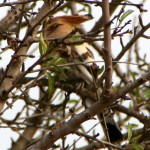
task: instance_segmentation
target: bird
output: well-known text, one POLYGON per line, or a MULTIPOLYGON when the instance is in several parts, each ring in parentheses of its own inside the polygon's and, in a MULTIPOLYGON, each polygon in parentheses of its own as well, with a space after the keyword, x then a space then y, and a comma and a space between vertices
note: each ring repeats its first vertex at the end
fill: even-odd
MULTIPOLYGON (((95 75, 99 68, 98 67, 94 62, 95 59, 94 58, 93 54, 89 48, 89 45, 86 43, 81 43, 83 44, 79 44, 62 47, 64 46, 60 45, 60 47, 55 50, 60 53, 62 57, 68 57, 72 62, 72 58, 73 59, 75 63, 82 62, 93 62, 91 63, 87 63, 85 68, 83 65, 78 65, 77 67, 79 71, 77 72, 81 75, 79 76, 84 79, 87 84, 89 84, 93 83, 93 79, 94 77, 89 72, 90 68, 94 74, 95 75)), ((73 30, 78 29, 80 24, 93 18, 92 17, 92 16, 88 14, 89 15, 80 15, 64 16, 60 16, 52 18, 49 18, 46 23, 46 26, 44 32, 44 38, 45 40, 54 39, 62 39, 64 38, 71 33, 72 33, 73 30)), ((68 42, 72 41, 72 39, 70 38, 66 38, 65 41, 68 42)), ((80 34, 76 33, 77 36, 80 34)))
MULTIPOLYGON (((89 85, 93 84, 97 77, 97 73, 99 69, 99 68, 94 61, 95 60, 94 56, 87 43, 80 43, 73 45, 63 45, 63 43, 55 49, 55 52, 59 53, 61 57, 64 57, 70 61, 68 62, 91 62, 84 65, 80 65, 74 66, 74 68, 79 71, 75 71, 78 73, 73 73, 71 76, 73 75, 73 77, 78 76, 85 81, 86 84, 89 85)), ((69 38, 71 34, 74 30, 79 28, 81 23, 83 23, 92 19, 93 18, 91 15, 87 14, 85 15, 72 15, 68 16, 64 15, 65 16, 49 17, 45 22, 44 28, 43 30, 44 40, 49 41, 49 43, 51 43, 51 39, 64 39, 65 42, 71 42, 73 38, 69 38)), ((119 128, 116 124, 113 118, 114 117, 108 117, 108 120, 106 117, 106 123, 108 130, 109 137, 111 142, 115 142, 122 139, 122 134, 119 128)), ((76 32, 77 33, 73 33, 78 36, 80 34, 76 32)))

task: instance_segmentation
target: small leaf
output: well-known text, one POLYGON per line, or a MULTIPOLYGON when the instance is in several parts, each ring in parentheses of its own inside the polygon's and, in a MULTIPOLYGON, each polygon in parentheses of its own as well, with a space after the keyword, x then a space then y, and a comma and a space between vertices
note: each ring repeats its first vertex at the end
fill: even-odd
POLYGON ((98 71, 97 75, 103 74, 102 73, 104 70, 104 66, 102 66, 98 71))
POLYGON ((128 128, 127 126, 128 130, 128 140, 130 143, 132 136, 133 128, 139 127, 136 125, 138 124, 132 124, 128 123, 128 128))
POLYGON ((133 10, 128 10, 121 16, 120 20, 119 18, 120 23, 128 16, 134 12, 133 10))
POLYGON ((150 89, 149 89, 145 91, 145 96, 148 98, 150 98, 150 89))
POLYGON ((69 104, 76 103, 79 101, 77 100, 69 100, 67 103, 69 104))
POLYGON ((92 12, 91 6, 87 4, 85 5, 84 3, 85 8, 89 9, 88 10, 88 14, 91 14, 92 12))
POLYGON ((65 60, 64 58, 58 57, 60 58, 56 59, 55 64, 56 65, 63 64, 65 60))
POLYGON ((55 65, 53 65, 54 67, 54 72, 57 74, 58 78, 65 81, 67 77, 66 78, 65 69, 63 68, 61 68, 55 65))
POLYGON ((141 134, 137 136, 132 138, 131 141, 131 143, 137 143, 139 139, 140 139, 142 135, 141 134))
POLYGON ((47 45, 44 40, 42 32, 40 35, 39 48, 41 54, 47 53, 46 52, 48 47, 47 46, 47 45))
POLYGON ((128 141, 130 141, 132 136, 132 126, 129 122, 128 124, 128 141))
POLYGON ((134 82, 136 80, 136 76, 139 74, 136 72, 131 72, 131 76, 132 76, 134 82))
POLYGON ((79 41, 83 39, 80 37, 80 36, 72 35, 71 38, 72 41, 79 41))
POLYGON ((131 144, 133 149, 136 150, 144 150, 144 148, 138 144, 137 143, 133 143, 131 144))
POLYGON ((49 93, 52 93, 54 89, 54 81, 53 76, 49 73, 47 73, 48 81, 48 89, 49 93))

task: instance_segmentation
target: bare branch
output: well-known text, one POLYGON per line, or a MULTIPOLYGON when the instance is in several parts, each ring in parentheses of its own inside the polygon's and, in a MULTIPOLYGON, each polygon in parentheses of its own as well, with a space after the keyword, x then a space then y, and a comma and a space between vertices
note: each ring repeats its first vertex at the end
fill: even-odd
POLYGON ((146 74, 145 74, 140 78, 134 82, 129 84, 121 89, 122 90, 117 91, 116 96, 112 99, 106 103, 105 102, 105 97, 102 97, 101 101, 98 101, 95 103, 89 108, 88 108, 84 111, 78 114, 77 114, 68 121, 69 122, 64 123, 60 126, 53 130, 47 134, 36 143, 27 148, 27 150, 33 150, 38 149, 42 150, 50 148, 53 146, 55 141, 64 136, 78 129, 79 125, 89 119, 96 114, 102 112, 104 108, 108 107, 111 103, 125 95, 132 90, 137 87, 145 83, 150 80, 150 72, 146 74))

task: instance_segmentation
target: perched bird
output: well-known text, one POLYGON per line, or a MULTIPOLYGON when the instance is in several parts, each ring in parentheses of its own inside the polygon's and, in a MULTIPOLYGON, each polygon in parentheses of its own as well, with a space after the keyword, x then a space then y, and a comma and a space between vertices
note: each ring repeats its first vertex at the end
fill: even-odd
MULTIPOLYGON (((73 30, 78 28, 80 24, 93 18, 92 17, 91 15, 74 15, 72 16, 62 16, 51 18, 48 20, 47 20, 44 31, 44 38, 45 40, 54 39, 60 39, 64 38, 72 32, 73 30)), ((66 46, 59 45, 59 46, 55 51, 59 52, 60 56, 62 56, 69 59, 70 62, 87 62, 94 61, 94 57, 93 54, 89 48, 87 43, 83 43, 81 44, 66 46)), ((93 83, 93 74, 92 76, 88 69, 92 69, 93 73, 95 74, 97 73, 94 73, 98 71, 98 67, 94 62, 92 63, 87 63, 86 67, 82 65, 77 65, 78 71, 79 69, 78 73, 79 73, 81 78, 83 78, 87 84, 89 84, 93 83)), ((67 38, 63 41, 72 42, 72 38, 67 38)), ((76 36, 80 35, 78 34, 80 33, 75 33, 76 36)))
MULTIPOLYGON (((78 65, 74 66, 74 69, 78 70, 76 74, 75 72, 73 75, 73 77, 78 76, 84 80, 87 85, 89 85, 93 84, 94 79, 98 78, 97 77, 96 73, 98 70, 98 66, 93 62, 94 61, 94 57, 92 52, 87 45, 87 43, 78 44, 74 45, 67 45, 67 46, 62 43, 53 51, 55 51, 60 54, 61 57, 65 57, 70 62, 84 62, 93 61, 90 63, 87 63, 87 65, 78 65)), ((64 37, 64 41, 71 42, 72 40, 69 35, 77 28, 79 28, 79 25, 84 22, 89 20, 93 18, 92 17, 91 15, 74 15, 70 16, 62 16, 54 17, 50 18, 47 20, 46 21, 44 29, 44 39, 50 42, 51 39, 63 39, 64 37)), ((111 142, 115 142, 121 139, 122 137, 122 135, 118 127, 115 123, 112 117, 110 118, 109 116, 108 120, 106 117, 106 122, 110 138, 111 142), (116 132, 116 136, 115 134, 116 132)), ((79 33, 75 33, 75 35, 80 35, 79 33)))

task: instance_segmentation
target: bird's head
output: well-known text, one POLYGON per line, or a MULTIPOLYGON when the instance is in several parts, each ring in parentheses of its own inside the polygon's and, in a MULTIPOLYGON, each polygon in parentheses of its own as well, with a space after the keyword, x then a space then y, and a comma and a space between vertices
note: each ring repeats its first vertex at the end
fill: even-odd
POLYGON ((50 18, 47 20, 46 25, 44 32, 44 35, 46 39, 53 38, 62 38, 66 36, 74 30, 72 29, 78 28, 80 24, 84 22, 92 19, 92 16, 90 15, 73 15, 71 16, 61 16, 50 18))

